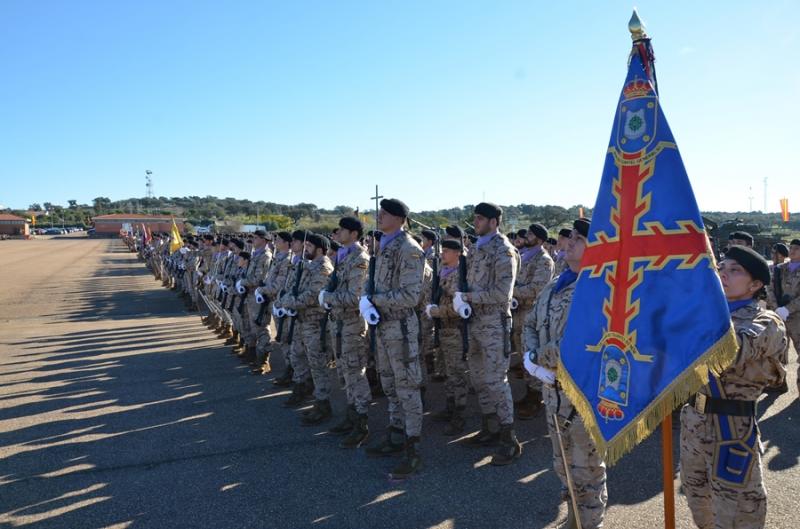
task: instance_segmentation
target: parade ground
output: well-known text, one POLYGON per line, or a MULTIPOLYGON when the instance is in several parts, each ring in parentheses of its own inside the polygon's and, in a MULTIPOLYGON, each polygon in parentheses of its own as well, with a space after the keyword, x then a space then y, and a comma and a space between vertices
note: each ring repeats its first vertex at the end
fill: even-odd
MULTIPOLYGON (((142 262, 117 239, 87 239, 83 233, 34 240, 0 242, 0 516, 0 527, 102 528, 111 527, 427 528, 550 528, 565 517, 567 504, 559 504, 559 482, 552 468, 552 446, 543 417, 515 424, 525 450, 520 461, 506 468, 488 465, 491 449, 472 449, 442 434, 443 427, 426 416, 444 404, 442 383, 429 383, 422 439, 423 471, 406 482, 391 482, 386 477, 395 460, 368 459, 362 450, 339 450, 338 438, 326 432, 334 420, 317 427, 301 427, 299 412, 280 406, 290 393, 271 385, 272 375, 255 376, 201 323, 197 313, 187 313, 178 297, 155 280, 142 262)), ((763 397, 758 407, 765 452, 763 465, 768 495, 767 528, 788 528, 797 526, 797 496, 800 489, 800 404, 796 388, 797 356, 790 351, 789 393, 763 397)), ((609 470, 607 527, 637 529, 663 527, 661 436, 658 432, 609 470)), ((369 415, 372 435, 381 435, 385 426, 385 399, 376 400, 369 415)), ((685 499, 676 493, 677 528, 693 528, 685 499)), ((477 430, 479 421, 475 396, 470 396, 469 434, 477 430)), ((345 400, 337 393, 332 401, 336 415, 342 414, 345 400)), ((678 429, 673 430, 677 491, 678 429)), ((522 391, 521 381, 514 381, 515 394, 522 391)))

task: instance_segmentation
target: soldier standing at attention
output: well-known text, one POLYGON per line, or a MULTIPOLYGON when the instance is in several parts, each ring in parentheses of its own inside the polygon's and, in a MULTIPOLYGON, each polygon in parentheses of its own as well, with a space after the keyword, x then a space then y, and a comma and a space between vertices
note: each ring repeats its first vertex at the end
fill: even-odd
MULTIPOLYGON (((292 264, 291 259, 290 245, 292 238, 290 233, 282 231, 275 234, 273 258, 262 286, 257 288, 258 293, 265 298, 265 303, 269 303, 264 312, 264 318, 258 332, 256 341, 257 363, 254 373, 259 374, 266 374, 271 372, 270 355, 274 347, 281 349, 281 344, 272 341, 271 330, 272 312, 274 301, 278 299, 286 284, 292 264)), ((284 360, 288 371, 290 368, 288 355, 284 355, 284 360)), ((291 375, 287 379, 291 383, 291 375)))
POLYGON ((453 299, 453 306, 460 316, 469 320, 468 327, 469 346, 468 364, 482 414, 482 429, 467 441, 471 446, 485 446, 500 444, 491 461, 492 465, 508 465, 521 456, 522 448, 515 435, 512 394, 507 375, 511 350, 511 315, 510 308, 514 284, 517 274, 517 253, 506 237, 498 231, 502 216, 502 209, 495 204, 483 202, 474 207, 474 221, 475 231, 478 237, 469 254, 467 276, 467 292, 457 291, 453 299))
MULTIPOLYGON (((565 248, 564 258, 569 267, 557 279, 550 282, 540 294, 524 325, 524 341, 528 348, 524 360, 526 370, 543 381, 543 393, 548 419, 548 429, 553 447, 553 468, 562 482, 562 500, 568 500, 567 478, 565 472, 565 464, 570 470, 582 529, 593 529, 602 527, 607 499, 606 476, 606 465, 585 428, 583 421, 553 376, 560 356, 560 345, 577 279, 590 225, 590 219, 581 218, 574 222, 571 237, 565 248), (553 419, 554 415, 558 417, 567 462, 563 460, 553 419), (542 367, 548 376, 542 376, 542 367)), ((577 527, 572 502, 568 501, 568 518, 560 529, 571 529, 577 527)))
POLYGON ((241 356, 245 360, 254 364, 258 361, 256 347, 259 339, 265 331, 265 327, 255 323, 261 308, 255 298, 255 289, 262 285, 272 261, 272 253, 267 247, 267 233, 263 230, 255 230, 251 253, 251 264, 244 278, 240 280, 239 285, 245 289, 246 311, 247 325, 243 326, 246 333, 242 336, 245 343, 245 349, 241 356))
POLYGON ((762 477, 760 435, 756 419, 756 402, 766 387, 780 385, 784 380, 786 372, 781 360, 786 354, 788 343, 783 322, 774 312, 760 308, 756 299, 761 290, 770 283, 769 267, 765 259, 751 248, 732 245, 719 265, 719 273, 740 347, 736 361, 718 376, 710 374, 708 382, 681 411, 680 463, 682 484, 695 524, 701 529, 755 529, 765 527, 766 509, 766 493, 762 477))
POLYGON ((376 252, 374 290, 371 296, 363 295, 360 301, 360 312, 371 325, 377 324, 377 366, 382 387, 388 399, 389 427, 385 440, 366 449, 369 456, 387 456, 403 452, 403 458, 390 474, 392 478, 401 479, 410 476, 418 470, 421 464, 419 449, 423 413, 421 395, 422 371, 419 355, 419 323, 414 309, 419 302, 425 264, 424 253, 420 247, 403 228, 410 210, 402 201, 395 199, 383 199, 378 214, 378 225, 383 234, 376 252))
POLYGON ((336 271, 338 283, 333 291, 322 290, 320 294, 320 305, 329 310, 333 327, 334 349, 339 355, 336 360, 336 365, 344 382, 344 390, 348 406, 345 419, 329 430, 334 434, 347 434, 339 444, 340 448, 357 448, 368 438, 368 409, 371 398, 370 387, 366 377, 367 358, 366 323, 359 313, 359 302, 367 275, 369 257, 366 251, 358 242, 363 233, 363 224, 356 217, 343 217, 339 222, 339 229, 336 236, 342 246, 338 252, 336 271))

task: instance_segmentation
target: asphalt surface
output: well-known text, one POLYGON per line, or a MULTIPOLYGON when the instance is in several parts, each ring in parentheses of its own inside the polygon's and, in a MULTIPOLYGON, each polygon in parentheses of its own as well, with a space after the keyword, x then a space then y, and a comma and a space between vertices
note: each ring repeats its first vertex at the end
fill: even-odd
MULTIPOLYGON (((423 432, 424 471, 401 484, 386 479, 395 460, 369 460, 361 450, 345 451, 337 448, 338 439, 321 427, 300 427, 298 412, 280 406, 287 394, 270 384, 271 376, 255 377, 166 289, 118 241, 86 239, 77 235, 0 244, 0 527, 90 528, 95 527, 177 527, 506 528, 550 528, 565 516, 566 506, 558 503, 558 481, 551 467, 552 447, 542 418, 516 424, 525 451, 518 464, 500 469, 488 465, 489 450, 472 449, 442 435, 442 426, 426 419, 423 432)), ((800 478, 797 462, 800 455, 800 406, 794 380, 797 356, 792 352, 790 393, 760 403, 761 425, 765 447, 764 467, 769 496, 767 528, 795 528, 800 478)), ((606 528, 663 528, 660 447, 658 432, 609 471, 609 505, 606 528)), ((377 436, 385 427, 384 398, 373 404, 370 427, 377 436)), ((677 528, 693 528, 683 496, 676 494, 677 528)), ((430 385, 428 407, 435 410, 443 404, 441 384, 430 385)), ((478 428, 478 412, 472 395, 470 426, 478 428)), ((340 392, 334 397, 334 409, 341 414, 343 399, 340 392)), ((677 464, 677 430, 673 434, 677 464)))

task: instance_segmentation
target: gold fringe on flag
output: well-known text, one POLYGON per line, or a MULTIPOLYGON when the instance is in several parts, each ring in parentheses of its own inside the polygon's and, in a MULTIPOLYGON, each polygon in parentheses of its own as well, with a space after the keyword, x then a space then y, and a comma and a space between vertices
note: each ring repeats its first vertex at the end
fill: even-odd
POLYGON ((681 374, 672 381, 651 404, 611 439, 607 442, 603 439, 593 408, 571 377, 560 360, 557 367, 557 378, 567 396, 583 420, 584 426, 592 438, 601 454, 605 454, 605 462, 610 467, 650 435, 673 410, 684 403, 704 385, 708 383, 709 371, 718 375, 735 361, 739 345, 732 325, 730 330, 681 374))

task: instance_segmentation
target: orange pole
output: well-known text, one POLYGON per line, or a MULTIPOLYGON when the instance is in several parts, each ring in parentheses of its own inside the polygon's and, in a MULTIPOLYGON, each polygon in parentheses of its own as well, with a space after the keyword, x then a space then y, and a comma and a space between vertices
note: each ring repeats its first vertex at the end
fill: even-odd
POLYGON ((663 420, 661 425, 662 435, 662 454, 664 510, 665 521, 664 525, 665 529, 675 529, 675 504, 674 489, 673 466, 672 421, 672 415, 668 414, 663 420))

